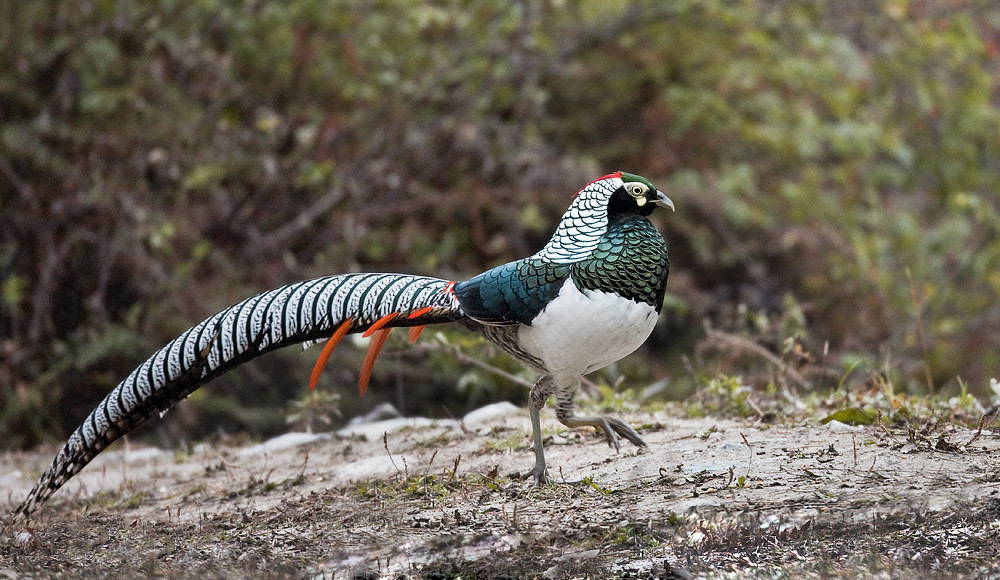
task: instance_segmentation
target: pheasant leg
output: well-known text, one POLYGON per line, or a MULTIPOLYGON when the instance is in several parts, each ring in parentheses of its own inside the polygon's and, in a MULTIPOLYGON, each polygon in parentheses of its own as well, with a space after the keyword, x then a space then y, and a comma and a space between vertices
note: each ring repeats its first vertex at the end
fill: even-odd
POLYGON ((624 437, 640 448, 647 448, 647 445, 633 428, 621 419, 608 416, 589 416, 581 417, 575 416, 573 401, 576 388, 556 390, 557 419, 564 425, 570 428, 584 427, 589 426, 603 431, 606 436, 609 446, 613 447, 616 451, 620 451, 619 436, 624 437))

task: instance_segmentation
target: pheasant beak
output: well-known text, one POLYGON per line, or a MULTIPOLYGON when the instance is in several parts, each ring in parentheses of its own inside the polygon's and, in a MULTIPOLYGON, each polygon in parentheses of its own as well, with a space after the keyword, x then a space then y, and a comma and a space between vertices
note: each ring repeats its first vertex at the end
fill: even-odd
POLYGON ((672 211, 676 211, 672 200, 665 195, 661 192, 657 190, 656 193, 655 205, 659 207, 668 208, 672 211))

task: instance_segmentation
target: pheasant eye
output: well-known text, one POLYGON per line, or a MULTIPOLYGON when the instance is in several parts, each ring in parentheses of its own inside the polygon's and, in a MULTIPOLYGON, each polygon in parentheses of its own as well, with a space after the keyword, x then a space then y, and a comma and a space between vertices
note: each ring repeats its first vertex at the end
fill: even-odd
POLYGON ((635 197, 640 197, 646 193, 645 188, 642 184, 633 184, 630 188, 630 193, 635 197))

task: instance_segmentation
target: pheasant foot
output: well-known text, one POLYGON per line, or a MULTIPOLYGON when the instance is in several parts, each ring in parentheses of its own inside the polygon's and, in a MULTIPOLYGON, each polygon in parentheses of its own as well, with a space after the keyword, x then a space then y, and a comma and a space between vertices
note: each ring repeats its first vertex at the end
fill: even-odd
POLYGON ((607 438, 609 446, 614 447, 616 451, 620 451, 619 435, 627 439, 637 446, 644 449, 649 447, 632 427, 622 420, 614 417, 606 416, 582 417, 571 416, 569 417, 558 417, 561 423, 570 428, 575 428, 589 426, 603 431, 607 438))

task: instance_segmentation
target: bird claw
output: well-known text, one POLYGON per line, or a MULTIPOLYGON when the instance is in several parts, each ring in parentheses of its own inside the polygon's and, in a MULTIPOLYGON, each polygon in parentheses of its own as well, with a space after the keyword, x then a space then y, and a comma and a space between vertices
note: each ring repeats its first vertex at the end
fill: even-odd
POLYGON ((604 430, 609 447, 613 447, 617 453, 620 452, 619 438, 610 424, 607 417, 601 416, 599 418, 601 422, 599 428, 604 430))
POLYGON ((619 449, 617 434, 627 439, 635 445, 641 448, 648 447, 637 431, 621 419, 610 417, 600 417, 604 422, 604 427, 609 439, 614 438, 614 446, 617 452, 619 449))
POLYGON ((572 417, 560 419, 563 424, 571 428, 590 426, 603 431, 607 439, 609 446, 614 448, 616 452, 620 452, 620 437, 624 437, 640 448, 648 448, 646 444, 635 430, 621 419, 608 416, 599 416, 595 417, 572 417))
POLYGON ((545 471, 539 474, 533 470, 526 474, 525 479, 529 476, 533 477, 533 481, 532 488, 538 488, 558 484, 559 482, 553 478, 545 471))
POLYGON ((532 487, 537 488, 558 483, 555 479, 548 475, 547 468, 543 465, 536 464, 533 468, 519 475, 519 479, 524 480, 532 479, 533 481, 532 487))
POLYGON ((547 468, 540 471, 534 468, 519 476, 522 480, 533 479, 532 488, 535 489, 547 486, 562 485, 575 485, 580 483, 584 480, 558 480, 548 475, 547 468))

